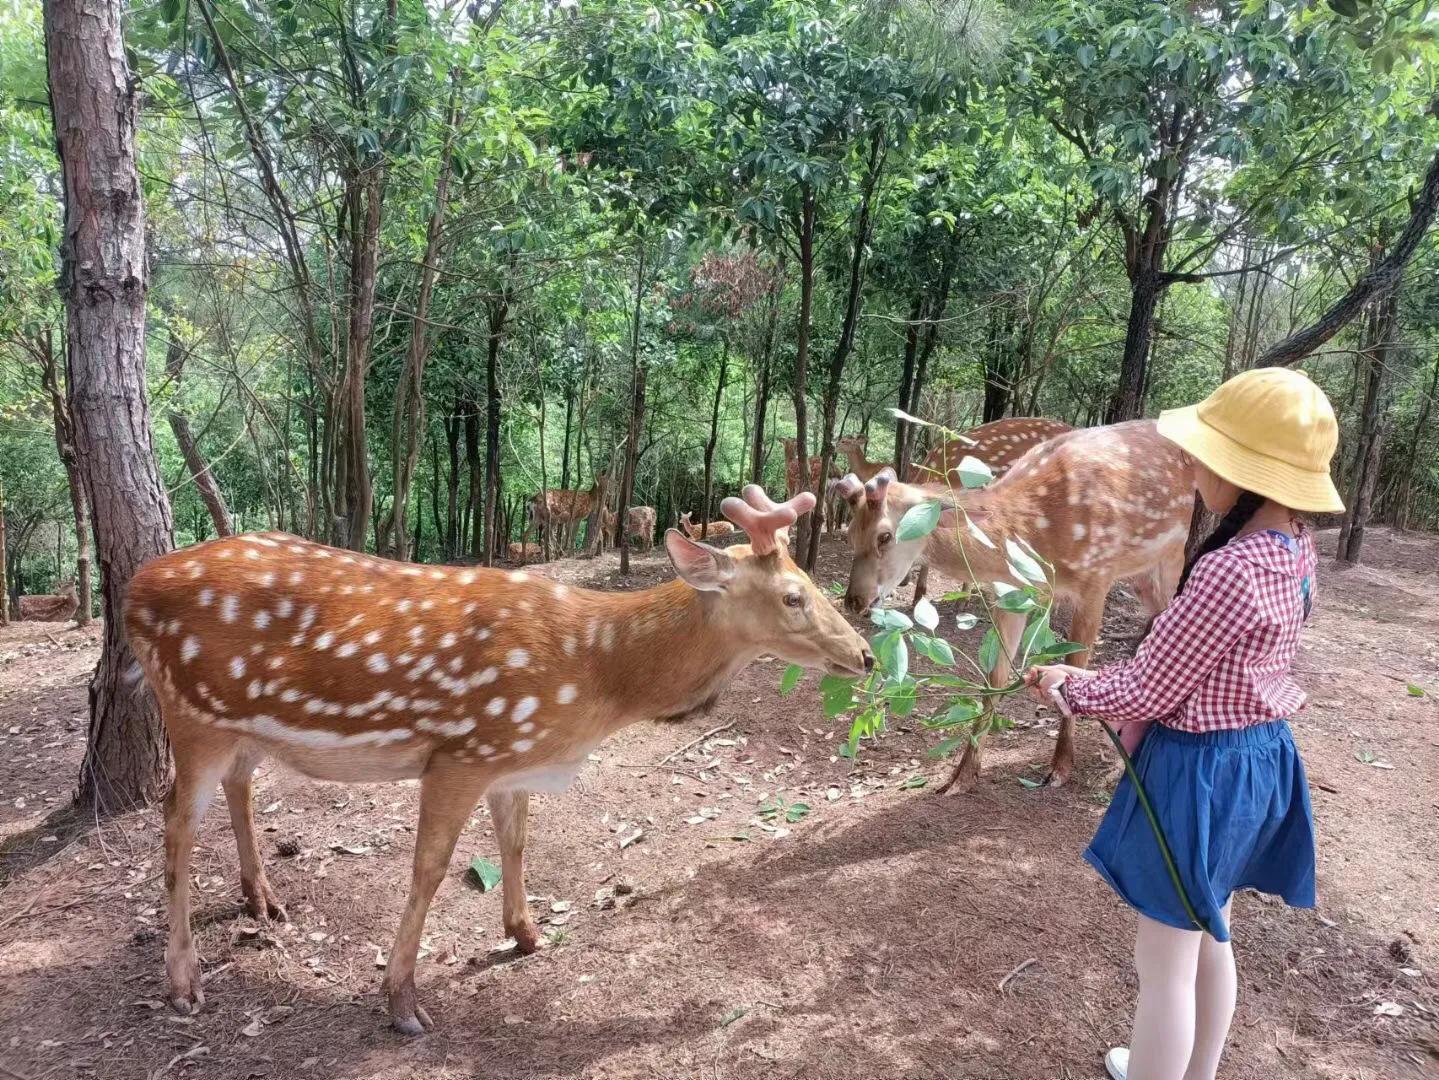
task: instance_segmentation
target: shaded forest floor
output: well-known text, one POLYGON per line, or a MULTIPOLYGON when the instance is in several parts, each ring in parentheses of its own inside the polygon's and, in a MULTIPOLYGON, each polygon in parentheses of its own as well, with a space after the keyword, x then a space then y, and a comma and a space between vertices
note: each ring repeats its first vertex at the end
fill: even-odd
MULTIPOLYGON (((1102 733, 1083 727, 1076 780, 1063 790, 1031 790, 1018 781, 1041 775, 1054 727, 1025 704, 1013 707, 1021 726, 989 743, 983 778, 969 795, 931 795, 948 766, 925 759, 926 736, 897 730, 853 764, 833 756, 842 731, 822 718, 812 676, 788 699, 776 693, 783 664, 762 661, 741 675, 706 721, 633 727, 605 745, 565 795, 536 797, 529 854, 531 906, 546 922, 548 946, 524 959, 502 949, 498 894, 481 894, 462 873, 472 855, 497 856, 485 813, 476 812, 431 912, 417 983, 440 1030, 413 1041, 385 1027, 376 954, 388 948, 405 895, 415 811, 414 787, 320 785, 266 766, 255 782, 264 855, 293 921, 273 928, 239 917, 236 860, 225 812, 211 808, 195 854, 197 929, 208 1002, 197 1018, 179 1018, 164 1007, 161 814, 154 809, 95 826, 66 810, 85 739, 86 679, 99 651, 94 632, 20 624, 0 636, 0 1077, 45 1078, 506 1078, 1096 1078, 1105 1047, 1125 1039, 1134 986, 1129 960, 1133 918, 1079 858, 1108 798, 1102 733), (776 797, 813 808, 801 821, 763 820, 755 813, 776 797), (718 725, 726 727, 663 767, 646 767, 718 725), (621 851, 617 840, 638 828, 643 839, 621 851)), ((1235 900, 1242 996, 1223 1076, 1395 1080, 1439 1073, 1439 539, 1374 532, 1365 545, 1369 565, 1342 573, 1324 563, 1318 608, 1299 661, 1312 706, 1293 724, 1310 770, 1320 838, 1319 910, 1297 913, 1247 894, 1235 900)), ((1117 591, 1106 618, 1102 658, 1125 655, 1141 625, 1133 599, 1117 591)), ((619 587, 613 556, 547 568, 570 581, 619 587)), ((820 580, 843 579, 848 561, 838 541, 826 542, 820 580)), ((631 587, 669 576, 661 553, 640 556, 631 587)))

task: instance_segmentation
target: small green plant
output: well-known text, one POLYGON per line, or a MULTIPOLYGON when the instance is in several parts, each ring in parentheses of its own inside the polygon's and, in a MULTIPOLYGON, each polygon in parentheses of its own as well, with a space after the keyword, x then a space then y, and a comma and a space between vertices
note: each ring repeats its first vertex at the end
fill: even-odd
POLYGON ((777 796, 757 810, 757 816, 764 821, 771 822, 781 817, 787 823, 796 823, 800 821, 810 813, 811 808, 808 804, 803 802, 787 803, 781 798, 777 796))

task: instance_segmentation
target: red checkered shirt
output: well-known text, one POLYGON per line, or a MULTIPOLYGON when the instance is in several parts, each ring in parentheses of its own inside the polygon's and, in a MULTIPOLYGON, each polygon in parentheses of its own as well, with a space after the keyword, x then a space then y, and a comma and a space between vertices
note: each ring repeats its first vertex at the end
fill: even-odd
POLYGON ((1092 678, 1070 678, 1061 689, 1073 712, 1121 722, 1157 721, 1182 730, 1201 732, 1240 728, 1291 716, 1303 706, 1306 697, 1291 676, 1291 667, 1312 594, 1317 557, 1311 531, 1304 528, 1294 539, 1264 530, 1246 534, 1200 559, 1183 591, 1157 619, 1132 659, 1105 667, 1092 678))

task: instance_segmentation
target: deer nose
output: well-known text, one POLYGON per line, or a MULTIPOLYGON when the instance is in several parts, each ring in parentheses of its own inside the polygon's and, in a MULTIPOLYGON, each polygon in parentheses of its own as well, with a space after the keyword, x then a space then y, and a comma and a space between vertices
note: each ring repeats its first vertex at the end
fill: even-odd
POLYGON ((868 673, 872 671, 874 667, 875 659, 870 647, 867 643, 862 646, 862 661, 865 672, 868 673))

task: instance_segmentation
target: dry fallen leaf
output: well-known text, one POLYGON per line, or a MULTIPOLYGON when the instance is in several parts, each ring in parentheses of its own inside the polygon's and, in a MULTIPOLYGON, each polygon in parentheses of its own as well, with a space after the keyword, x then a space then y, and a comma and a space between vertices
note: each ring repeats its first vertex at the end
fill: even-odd
POLYGON ((1398 1017, 1404 1015, 1404 1008, 1397 1003, 1390 1001, 1384 1001, 1374 1007, 1374 1015, 1393 1017, 1398 1017))

